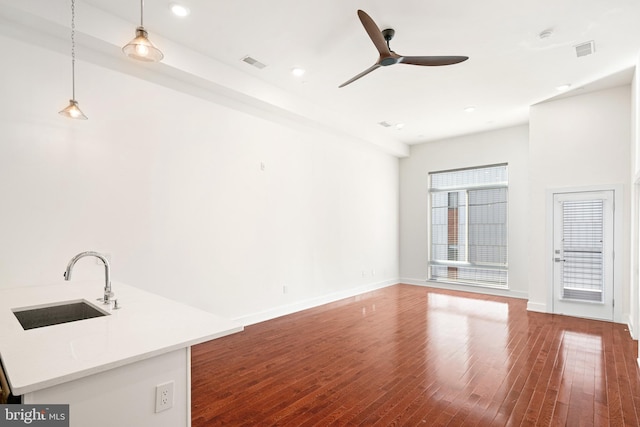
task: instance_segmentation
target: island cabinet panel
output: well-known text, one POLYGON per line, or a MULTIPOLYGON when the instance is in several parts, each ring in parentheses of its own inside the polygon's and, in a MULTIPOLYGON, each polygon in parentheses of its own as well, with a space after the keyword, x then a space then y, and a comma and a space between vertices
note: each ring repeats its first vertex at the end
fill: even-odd
POLYGON ((70 404, 70 427, 110 427, 117 426, 128 427, 175 427, 191 425, 190 396, 190 348, 182 348, 174 351, 64 383, 35 391, 23 395, 23 404, 70 404), (173 382, 173 406, 156 414, 156 385, 173 382))

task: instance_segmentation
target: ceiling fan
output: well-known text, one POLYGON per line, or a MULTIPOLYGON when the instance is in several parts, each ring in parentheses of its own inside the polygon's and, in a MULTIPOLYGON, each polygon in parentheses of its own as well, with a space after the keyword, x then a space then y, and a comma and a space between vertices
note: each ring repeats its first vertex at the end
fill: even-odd
POLYGON ((389 44, 396 32, 392 29, 386 29, 381 32, 379 28, 370 16, 362 10, 358 10, 358 15, 365 29, 378 51, 380 56, 376 63, 364 71, 339 86, 341 88, 349 84, 382 66, 389 66, 398 63, 425 66, 435 66, 450 65, 462 62, 469 58, 466 56, 405 56, 399 55, 390 49, 389 44))

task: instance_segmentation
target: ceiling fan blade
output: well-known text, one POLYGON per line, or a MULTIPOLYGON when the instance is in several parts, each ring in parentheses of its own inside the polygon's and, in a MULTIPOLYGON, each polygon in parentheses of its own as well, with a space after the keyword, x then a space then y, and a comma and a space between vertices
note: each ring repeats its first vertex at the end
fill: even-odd
POLYGON ((369 73, 375 70, 381 66, 381 65, 377 63, 372 66, 366 70, 362 72, 345 82, 338 87, 341 88, 355 81, 369 73))
POLYGON ((403 56, 397 61, 405 64, 425 66, 439 66, 456 64, 467 60, 469 58, 466 56, 403 56))
POLYGON ((390 53, 390 51, 380 29, 370 16, 361 10, 357 12, 362 24, 381 56, 388 56, 390 53))

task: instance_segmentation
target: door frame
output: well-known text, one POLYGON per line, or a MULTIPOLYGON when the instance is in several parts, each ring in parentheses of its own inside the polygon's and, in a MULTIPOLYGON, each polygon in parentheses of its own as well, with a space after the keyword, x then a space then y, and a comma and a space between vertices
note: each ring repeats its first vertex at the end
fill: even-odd
POLYGON ((579 187, 567 187, 547 189, 546 194, 546 203, 545 260, 546 258, 545 269, 547 285, 547 313, 554 313, 554 269, 554 244, 553 239, 554 217, 554 195, 560 193, 596 192, 603 191, 613 191, 614 205, 613 222, 614 255, 613 266, 613 293, 614 297, 613 322, 618 323, 627 323, 623 317, 623 281, 623 234, 623 184, 605 185, 579 187))

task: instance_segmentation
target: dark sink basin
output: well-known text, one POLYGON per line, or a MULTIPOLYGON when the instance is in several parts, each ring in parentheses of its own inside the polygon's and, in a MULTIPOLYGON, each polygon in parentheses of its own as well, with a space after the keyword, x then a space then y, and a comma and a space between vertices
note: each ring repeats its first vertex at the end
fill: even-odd
POLYGON ((103 311, 84 301, 69 301, 43 307, 23 309, 25 308, 17 308, 12 310, 17 319, 25 330, 49 326, 93 318, 108 315, 108 313, 103 311))

